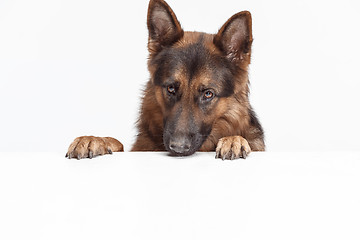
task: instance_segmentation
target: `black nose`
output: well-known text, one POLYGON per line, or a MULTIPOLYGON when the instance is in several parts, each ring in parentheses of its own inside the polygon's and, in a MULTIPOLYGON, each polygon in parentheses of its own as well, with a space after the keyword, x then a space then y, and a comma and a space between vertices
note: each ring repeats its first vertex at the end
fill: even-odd
POLYGON ((190 140, 184 137, 180 137, 182 138, 171 139, 169 143, 169 148, 176 153, 181 154, 188 152, 190 149, 191 143, 190 145, 190 140))

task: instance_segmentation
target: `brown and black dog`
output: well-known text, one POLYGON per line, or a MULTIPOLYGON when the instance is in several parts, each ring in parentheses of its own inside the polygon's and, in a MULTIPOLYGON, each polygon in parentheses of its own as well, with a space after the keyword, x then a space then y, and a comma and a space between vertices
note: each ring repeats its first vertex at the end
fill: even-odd
MULTIPOLYGON (((180 156, 190 155, 197 151, 216 151, 216 157, 226 159, 245 158, 252 151, 263 151, 265 147, 263 130, 255 114, 250 105, 248 97, 249 93, 248 67, 251 58, 252 32, 252 21, 250 12, 246 11, 240 12, 232 16, 221 28, 216 35, 197 32, 184 32, 174 13, 164 0, 150 0, 147 19, 147 25, 149 33, 148 44, 149 53, 148 68, 151 76, 145 89, 137 125, 138 129, 137 139, 131 151, 169 151, 171 155, 180 156)), ((88 136, 84 136, 75 139, 68 149, 66 157, 80 159, 123 150, 123 146, 117 139, 88 136)))

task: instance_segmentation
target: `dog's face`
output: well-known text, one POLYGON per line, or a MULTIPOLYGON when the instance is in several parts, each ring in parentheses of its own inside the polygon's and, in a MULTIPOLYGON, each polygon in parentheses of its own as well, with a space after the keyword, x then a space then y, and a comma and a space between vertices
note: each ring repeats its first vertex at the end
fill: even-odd
POLYGON ((154 86, 156 99, 162 109, 164 126, 163 139, 166 149, 175 155, 189 155, 200 149, 204 141, 211 132, 214 122, 221 117, 229 107, 229 99, 245 84, 238 78, 246 72, 250 59, 250 51, 252 39, 251 30, 251 15, 247 12, 241 12, 229 19, 219 31, 217 35, 193 32, 184 32, 171 8, 163 0, 151 0, 149 5, 148 16, 149 42, 149 68, 151 75, 151 81, 154 86))
POLYGON ((172 154, 188 155, 193 153, 199 149, 206 138, 210 134, 213 122, 227 108, 226 103, 227 98, 233 94, 234 90, 234 83, 233 79, 236 70, 215 48, 210 50, 212 37, 202 34, 186 33, 180 41, 169 48, 165 48, 151 60, 151 64, 156 67, 153 74, 153 79, 155 86, 156 98, 163 108, 164 124, 164 133, 163 137, 165 146, 172 154))

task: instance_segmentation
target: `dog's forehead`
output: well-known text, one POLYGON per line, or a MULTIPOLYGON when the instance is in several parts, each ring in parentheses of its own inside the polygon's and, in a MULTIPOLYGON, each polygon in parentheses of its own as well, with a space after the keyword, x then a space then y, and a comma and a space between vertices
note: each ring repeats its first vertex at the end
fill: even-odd
POLYGON ((217 51, 217 49, 215 45, 213 43, 214 36, 213 34, 209 34, 202 32, 184 32, 184 36, 175 44, 175 47, 184 47, 200 43, 210 51, 212 52, 217 51))
POLYGON ((227 71, 223 67, 225 59, 221 55, 219 51, 212 42, 213 38, 213 35, 195 32, 187 32, 182 39, 173 46, 169 51, 170 70, 175 78, 180 79, 186 79, 191 82, 201 78, 204 81, 210 81, 217 77, 212 77, 221 74, 220 69, 227 71))

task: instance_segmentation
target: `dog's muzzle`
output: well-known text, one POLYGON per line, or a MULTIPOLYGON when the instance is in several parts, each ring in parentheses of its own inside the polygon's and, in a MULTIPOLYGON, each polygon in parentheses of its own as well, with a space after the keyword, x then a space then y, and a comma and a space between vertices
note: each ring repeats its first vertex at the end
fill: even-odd
POLYGON ((187 155, 188 154, 191 148, 191 143, 190 139, 189 139, 184 136, 180 137, 177 137, 173 139, 170 139, 169 144, 169 149, 172 151, 177 154, 183 155, 187 155))

